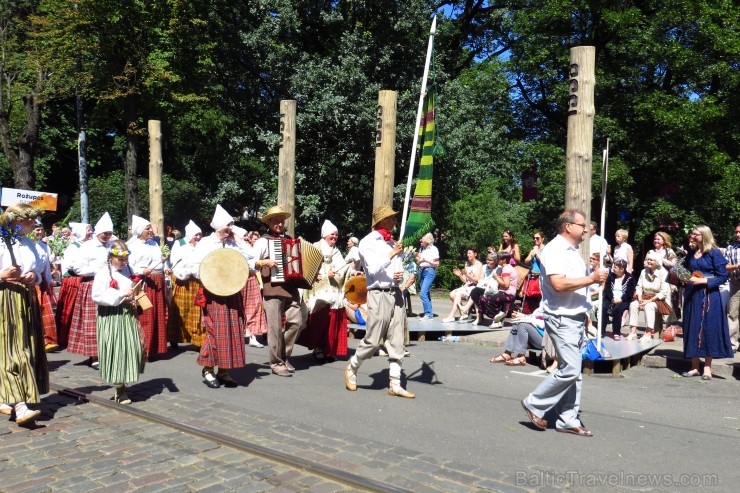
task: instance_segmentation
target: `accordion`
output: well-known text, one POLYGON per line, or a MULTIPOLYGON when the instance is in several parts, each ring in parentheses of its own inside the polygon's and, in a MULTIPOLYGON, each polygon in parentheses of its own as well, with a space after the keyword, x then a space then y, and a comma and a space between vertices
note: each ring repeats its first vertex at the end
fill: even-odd
POLYGON ((296 239, 268 239, 269 258, 276 261, 276 266, 271 269, 270 282, 277 284, 289 282, 300 288, 307 289, 311 288, 322 265, 323 257, 320 250, 312 244, 301 238, 296 239))

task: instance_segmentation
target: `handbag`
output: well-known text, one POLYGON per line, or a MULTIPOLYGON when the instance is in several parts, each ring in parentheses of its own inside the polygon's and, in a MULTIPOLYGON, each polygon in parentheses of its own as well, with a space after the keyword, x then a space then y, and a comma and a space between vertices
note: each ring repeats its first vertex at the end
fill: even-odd
POLYGON ((536 277, 531 275, 526 278, 525 296, 528 298, 541 298, 542 296, 539 280, 539 276, 536 277))
POLYGON ((586 361, 595 361, 603 358, 602 357, 592 339, 587 339, 583 345, 581 350, 582 354, 582 359, 586 361))
POLYGON ((654 302, 656 304, 657 310, 660 315, 668 315, 672 312, 672 308, 671 307, 666 301, 659 299, 655 299, 654 302))
POLYGON ((670 326, 666 328, 665 328, 662 333, 662 340, 665 342, 671 342, 675 340, 677 334, 676 333, 677 331, 675 326, 670 326))

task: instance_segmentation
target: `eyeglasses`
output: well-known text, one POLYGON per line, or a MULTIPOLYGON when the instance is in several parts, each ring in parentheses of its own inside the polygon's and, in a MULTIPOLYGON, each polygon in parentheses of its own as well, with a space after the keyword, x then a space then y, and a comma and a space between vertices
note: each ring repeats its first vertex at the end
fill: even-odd
POLYGON ((585 230, 586 226, 586 224, 584 223, 568 223, 574 225, 579 226, 583 229, 585 230))
POLYGON ((538 236, 534 236, 533 239, 535 240, 539 240, 542 239, 538 236))

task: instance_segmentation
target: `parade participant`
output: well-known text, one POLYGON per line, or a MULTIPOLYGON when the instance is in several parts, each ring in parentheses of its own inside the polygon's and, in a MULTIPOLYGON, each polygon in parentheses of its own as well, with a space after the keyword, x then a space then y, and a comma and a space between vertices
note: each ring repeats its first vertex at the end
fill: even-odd
POLYGON ((113 224, 109 213, 105 212, 94 226, 94 238, 82 244, 77 254, 73 258, 69 269, 76 275, 80 277, 80 284, 75 298, 73 312, 70 325, 69 342, 67 349, 70 353, 79 354, 89 357, 88 364, 94 369, 99 369, 96 327, 97 306, 91 296, 92 286, 95 273, 104 267, 107 262, 108 251, 113 233, 113 224))
POLYGON ((727 281, 726 260, 715 244, 713 235, 709 227, 704 225, 696 225, 689 236, 689 247, 688 254, 681 263, 692 275, 685 285, 683 323, 684 357, 691 360, 691 370, 682 374, 686 377, 694 377, 700 374, 701 357, 705 359, 701 379, 712 380, 712 362, 714 358, 733 358, 734 354, 730 339, 725 307, 718 289, 727 281))
POLYGON ((345 257, 345 261, 347 264, 351 264, 351 269, 355 272, 359 273, 362 270, 358 247, 359 243, 359 239, 353 236, 348 239, 347 246, 349 250, 345 257))
POLYGON ((557 235, 541 252, 542 266, 541 285, 543 297, 542 304, 546 331, 554 344, 560 363, 558 370, 551 374, 529 395, 520 402, 528 417, 539 430, 546 430, 548 423, 543 417, 550 410, 554 408, 559 415, 556 425, 556 431, 590 437, 594 435, 580 421, 579 414, 582 378, 581 372, 582 358, 580 347, 583 338, 589 307, 588 286, 596 282, 603 283, 607 276, 607 269, 596 270, 590 275, 586 275, 587 269, 578 247, 585 238, 587 231, 584 212, 576 210, 567 210, 558 217, 556 224, 557 235))
POLYGON ((727 261, 726 269, 729 277, 729 299, 727 303, 727 315, 730 339, 734 351, 738 349, 740 333, 740 223, 737 223, 734 228, 734 241, 726 247, 724 256, 727 261))
POLYGON ((298 289, 295 283, 290 281, 275 283, 271 278, 271 269, 276 265, 276 261, 270 258, 268 240, 291 239, 285 232, 285 220, 290 217, 290 213, 285 212, 280 206, 272 206, 261 219, 270 231, 255 243, 255 252, 257 256, 256 267, 260 269, 264 288, 263 293, 268 329, 268 342, 270 362, 272 373, 280 376, 287 377, 291 376, 295 369, 289 362, 297 336, 304 324, 302 305, 298 289), (281 324, 284 316, 286 325, 281 324))
POLYGON ((130 252, 128 263, 135 276, 142 276, 142 280, 144 291, 152 304, 152 308, 142 313, 139 319, 144 334, 144 351, 148 358, 167 352, 167 305, 165 275, 171 275, 171 269, 163 269, 163 255, 159 244, 153 240, 154 232, 151 222, 133 214, 131 222, 131 230, 132 238, 127 241, 126 245, 130 252))
POLYGON ((407 398, 415 398, 414 394, 404 389, 401 384, 401 367, 404 354, 404 331, 406 316, 402 294, 398 286, 404 277, 400 257, 403 250, 402 242, 394 242, 392 233, 397 221, 397 213, 387 206, 379 206, 373 211, 372 222, 373 231, 362 239, 359 246, 363 269, 367 278, 367 293, 368 316, 365 336, 358 344, 355 352, 345 370, 345 387, 351 391, 357 391, 357 371, 365 360, 372 358, 382 339, 385 339, 385 348, 388 354, 390 383, 388 390, 389 395, 407 398))
POLYGON ((8 207, 0 216, 1 235, 0 246, 0 410, 6 415, 14 412, 17 425, 27 425, 36 420, 42 413, 38 410, 30 410, 26 405, 39 403, 41 394, 49 392, 49 377, 41 321, 41 312, 34 287, 40 282, 44 267, 34 244, 26 235, 34 228, 34 219, 43 212, 26 204, 16 204, 8 207))
MULTIPOLYGON (((202 293, 202 320, 206 333, 196 364, 203 366, 202 373, 205 384, 211 388, 218 388, 222 385, 229 387, 237 387, 238 383, 227 373, 229 369, 240 368, 245 365, 245 349, 243 340, 245 328, 244 310, 242 296, 239 291, 229 296, 218 296, 203 288, 202 293)), ((218 204, 210 225, 214 231, 211 235, 203 238, 198 242, 194 252, 186 261, 189 275, 199 278, 200 265, 206 256, 216 250, 223 248, 233 249, 243 253, 234 241, 231 229, 233 225, 233 217, 218 204)))
POLYGON ((72 239, 66 247, 60 264, 61 284, 57 299, 57 305, 55 313, 55 321, 57 329, 57 341, 60 347, 67 347, 71 323, 75 305, 75 301, 79 288, 81 278, 75 274, 70 269, 74 258, 78 253, 82 243, 91 239, 93 234, 93 229, 88 223, 69 222, 72 233, 72 239))
POLYGON ((188 259, 195 251, 196 247, 202 236, 202 230, 192 220, 185 226, 185 237, 177 239, 174 243, 170 256, 170 262, 174 278, 173 296, 168 313, 167 330, 168 340, 173 347, 177 347, 178 342, 187 342, 200 349, 206 332, 201 322, 201 308, 194 303, 196 295, 201 286, 200 282, 188 269, 188 259))
POLYGON ((319 363, 330 362, 334 361, 337 356, 347 356, 347 320, 345 315, 343 286, 347 278, 352 275, 350 267, 345 261, 336 245, 339 235, 337 227, 329 220, 325 220, 321 229, 322 239, 313 245, 319 248, 323 257, 323 261, 316 281, 311 288, 304 293, 304 297, 309 313, 305 329, 300 333, 297 342, 313 350, 313 356, 319 363))
POLYGON ((95 276, 92 289, 92 298, 98 304, 96 323, 101 379, 114 385, 115 393, 112 399, 121 404, 130 404, 131 400, 127 394, 126 384, 138 381, 139 374, 143 372, 143 348, 135 313, 133 272, 128 263, 129 254, 123 241, 117 240, 111 243, 107 263, 95 276))
POLYGON ((42 275, 40 281, 35 288, 42 314, 42 323, 45 342, 45 352, 51 352, 56 351, 59 347, 58 342, 57 329, 53 307, 54 296, 51 269, 51 255, 49 247, 44 240, 45 233, 43 225, 37 217, 34 224, 34 228, 32 233, 39 256, 43 265, 42 275))
POLYGON ((423 314, 418 315, 421 319, 434 319, 433 307, 430 295, 432 285, 436 276, 437 269, 440 263, 440 258, 438 249, 434 245, 434 236, 430 233, 426 233, 420 240, 420 251, 415 255, 419 270, 418 276, 420 285, 419 296, 422 302, 423 314))
MULTIPOLYGON (((262 290, 257 277, 257 273, 254 268, 250 268, 249 276, 242 292, 245 313, 246 327, 245 335, 248 339, 248 346, 258 348, 262 348, 265 346, 257 340, 257 335, 267 334, 267 321, 264 309, 262 295, 262 290)), ((257 259, 257 254, 254 249, 254 244, 260 235, 254 231, 250 232, 234 225, 232 228, 236 240, 241 249, 245 251, 248 259, 257 259)))

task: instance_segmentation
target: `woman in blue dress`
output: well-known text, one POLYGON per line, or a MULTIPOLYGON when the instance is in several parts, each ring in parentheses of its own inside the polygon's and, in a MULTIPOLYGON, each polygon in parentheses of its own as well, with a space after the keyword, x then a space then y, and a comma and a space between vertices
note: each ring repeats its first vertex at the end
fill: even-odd
POLYGON ((703 225, 696 225, 689 236, 689 251, 682 264, 693 275, 686 283, 684 295, 683 331, 685 358, 691 359, 692 369, 688 372, 682 373, 684 377, 700 376, 700 358, 704 356, 705 362, 702 376, 702 380, 711 380, 712 376, 711 366, 713 358, 733 358, 733 352, 730 340, 725 308, 719 292, 719 287, 727 281, 726 260, 716 246, 710 227, 703 225))

